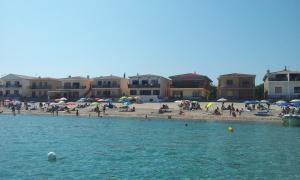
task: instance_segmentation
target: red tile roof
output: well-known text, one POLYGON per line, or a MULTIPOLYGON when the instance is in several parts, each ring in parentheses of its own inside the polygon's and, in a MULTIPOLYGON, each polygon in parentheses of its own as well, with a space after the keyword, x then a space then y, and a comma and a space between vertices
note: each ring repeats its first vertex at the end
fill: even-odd
POLYGON ((228 74, 220 75, 220 77, 230 76, 230 77, 234 76, 235 77, 241 77, 250 76, 254 77, 257 75, 249 74, 235 73, 230 73, 232 74, 228 74))
POLYGON ((180 78, 186 79, 184 78, 203 78, 207 79, 212 82, 213 81, 209 78, 207 76, 195 73, 187 73, 185 74, 181 74, 168 77, 171 79, 180 78))

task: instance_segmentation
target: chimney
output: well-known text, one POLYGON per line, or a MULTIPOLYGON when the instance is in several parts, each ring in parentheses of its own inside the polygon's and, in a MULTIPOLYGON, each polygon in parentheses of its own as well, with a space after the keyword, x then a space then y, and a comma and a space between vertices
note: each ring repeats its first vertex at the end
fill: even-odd
POLYGON ((270 70, 268 68, 267 73, 268 74, 270 74, 270 70))
POLYGON ((285 66, 284 71, 287 71, 287 66, 285 66))
POLYGON ((87 75, 87 79, 90 79, 90 77, 91 76, 87 75))
POLYGON ((124 73, 123 76, 124 80, 126 77, 126 73, 124 73))
POLYGON ((73 76, 69 75, 68 78, 71 78, 73 76))

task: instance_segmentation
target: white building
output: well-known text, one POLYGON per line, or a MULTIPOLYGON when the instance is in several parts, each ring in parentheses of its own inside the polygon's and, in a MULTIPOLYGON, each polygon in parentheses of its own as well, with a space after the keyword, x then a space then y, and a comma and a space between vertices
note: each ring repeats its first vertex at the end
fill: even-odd
POLYGON ((170 80, 161 76, 160 76, 148 74, 146 75, 140 75, 129 77, 129 84, 130 96, 136 97, 134 96, 139 96, 141 100, 145 102, 158 102, 158 101, 167 99, 169 97, 170 89, 170 80))
POLYGON ((276 72, 272 72, 268 71, 263 80, 264 80, 264 89, 265 97, 272 99, 287 99, 300 98, 300 71, 292 71, 285 68, 284 70, 276 72))
POLYGON ((0 87, 0 98, 17 98, 24 97, 22 98, 30 97, 31 95, 30 90, 31 80, 36 79, 35 77, 26 76, 22 75, 13 74, 9 74, 1 78, 2 84, 0 87))

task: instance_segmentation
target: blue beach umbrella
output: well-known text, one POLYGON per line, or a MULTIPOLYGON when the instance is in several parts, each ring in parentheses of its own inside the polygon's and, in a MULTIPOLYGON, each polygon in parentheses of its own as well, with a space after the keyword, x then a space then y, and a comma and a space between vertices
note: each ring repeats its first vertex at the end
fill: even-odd
POLYGON ((288 106, 290 104, 288 102, 284 101, 277 101, 275 104, 282 107, 283 106, 288 106))
POLYGON ((128 101, 123 103, 124 106, 128 106, 132 105, 132 103, 128 101))
POLYGON ((247 100, 249 101, 245 101, 244 104, 249 104, 247 105, 252 104, 258 104, 259 102, 260 101, 252 100, 247 100))

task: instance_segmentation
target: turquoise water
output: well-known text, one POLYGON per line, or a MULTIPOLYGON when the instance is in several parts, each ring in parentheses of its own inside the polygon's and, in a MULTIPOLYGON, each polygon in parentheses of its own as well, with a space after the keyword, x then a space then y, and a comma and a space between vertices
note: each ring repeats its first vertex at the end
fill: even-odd
POLYGON ((0 116, 0 130, 1 134, 0 141, 0 179, 300 179, 300 128, 288 128, 278 124, 266 123, 210 122, 201 121, 199 122, 156 120, 105 118, 101 119, 66 117, 37 116, 0 116), (55 162, 47 162, 47 154, 50 150, 56 152, 59 159, 55 162), (236 131, 230 135, 227 131, 227 126, 233 126, 236 131), (188 123, 187 128, 184 123, 188 123))

